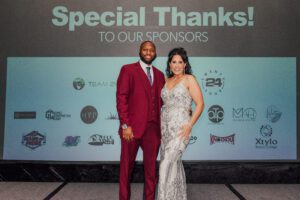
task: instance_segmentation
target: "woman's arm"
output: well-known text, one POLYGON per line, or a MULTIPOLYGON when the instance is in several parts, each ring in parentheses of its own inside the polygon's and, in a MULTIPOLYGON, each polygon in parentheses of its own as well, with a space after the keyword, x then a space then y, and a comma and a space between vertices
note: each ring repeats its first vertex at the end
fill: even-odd
POLYGON ((188 75, 186 80, 187 87, 192 98, 195 104, 195 108, 190 119, 188 123, 184 125, 180 134, 180 138, 181 137, 184 139, 188 139, 191 133, 192 128, 195 123, 196 123, 204 109, 204 105, 203 96, 199 85, 195 77, 191 75, 188 75))

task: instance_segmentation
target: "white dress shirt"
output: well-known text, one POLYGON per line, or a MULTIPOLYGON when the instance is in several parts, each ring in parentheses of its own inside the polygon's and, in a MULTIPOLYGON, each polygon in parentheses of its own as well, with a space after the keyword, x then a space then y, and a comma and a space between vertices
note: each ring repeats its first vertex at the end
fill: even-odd
POLYGON ((142 68, 146 75, 147 75, 147 68, 145 67, 150 67, 150 72, 152 80, 152 84, 154 81, 154 77, 152 63, 151 65, 147 65, 147 64, 140 60, 139 62, 142 68))

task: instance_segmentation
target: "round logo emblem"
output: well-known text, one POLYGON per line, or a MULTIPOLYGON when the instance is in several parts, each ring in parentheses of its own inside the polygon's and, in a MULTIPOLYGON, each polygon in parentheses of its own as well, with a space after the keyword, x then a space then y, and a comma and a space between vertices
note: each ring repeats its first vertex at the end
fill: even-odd
POLYGON ((222 121, 224 117, 224 111, 222 107, 218 105, 215 105, 211 106, 208 110, 208 117, 210 121, 214 123, 218 123, 222 121))
POLYGON ((81 78, 77 78, 73 81, 73 85, 74 89, 79 90, 83 89, 83 88, 85 85, 85 83, 83 79, 81 78))
POLYGON ((81 119, 84 123, 89 124, 90 124, 96 121, 97 117, 98 117, 98 113, 96 109, 97 108, 93 108, 95 107, 89 105, 89 106, 84 107, 81 112, 81 119))

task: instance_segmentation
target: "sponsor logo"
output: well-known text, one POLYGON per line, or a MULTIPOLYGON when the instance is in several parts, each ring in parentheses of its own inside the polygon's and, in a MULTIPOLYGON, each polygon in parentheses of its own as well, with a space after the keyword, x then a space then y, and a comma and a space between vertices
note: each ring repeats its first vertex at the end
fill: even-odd
POLYGON ((97 117, 98 117, 98 113, 95 107, 89 105, 85 107, 81 110, 81 119, 84 123, 89 124, 90 124, 96 121, 97 117))
POLYGON ((276 139, 272 138, 273 131, 271 126, 269 125, 262 125, 260 128, 260 135, 263 137, 260 137, 256 138, 256 148, 262 148, 266 149, 269 148, 273 148, 273 149, 277 148, 278 141, 276 139))
POLYGON ((84 88, 85 84, 85 83, 84 79, 80 78, 75 78, 73 82, 73 85, 74 89, 78 90, 82 90, 84 88))
POLYGON ((264 137, 271 137, 272 133, 272 127, 269 125, 262 125, 260 128, 260 134, 264 137))
POLYGON ((215 105, 211 106, 208 110, 208 117, 210 121, 216 124, 216 123, 220 123, 224 118, 224 110, 221 106, 217 105, 215 105))
POLYGON ((112 136, 104 135, 95 134, 91 136, 90 137, 88 143, 88 144, 96 146, 101 146, 105 144, 108 145, 112 145, 114 144, 114 140, 112 136))
POLYGON ((106 120, 118 120, 118 114, 114 114, 110 113, 110 114, 107 118, 106 116, 106 120))
POLYGON ((72 116, 69 114, 64 114, 60 111, 54 111, 50 109, 46 111, 45 116, 48 120, 61 120, 61 118, 63 118, 68 117, 68 118, 72 116))
POLYGON ((195 143, 197 140, 197 136, 191 136, 189 142, 190 145, 195 143))
POLYGON ((235 143, 235 134, 232 134, 228 136, 218 136, 211 134, 210 135, 210 145, 212 145, 216 143, 226 143, 234 145, 235 143))
POLYGON ((272 105, 268 107, 266 113, 266 117, 270 122, 274 123, 278 121, 281 117, 282 113, 276 106, 272 105))
POLYGON ((14 119, 36 119, 36 112, 32 111, 29 111, 25 112, 14 112, 14 119))
POLYGON ((70 147, 77 146, 80 141, 80 136, 66 136, 64 141, 63 146, 70 147))
POLYGON ((88 83, 90 87, 116 87, 116 82, 114 81, 89 81, 88 83))
POLYGON ((257 114, 255 109, 253 108, 233 108, 232 115, 233 121, 255 121, 256 119, 257 114))
POLYGON ((211 70, 208 72, 204 73, 204 75, 202 79, 202 85, 204 89, 204 91, 210 95, 217 95, 221 93, 222 93, 223 89, 224 89, 225 79, 222 73, 217 70, 211 70))
POLYGON ((22 144, 27 147, 31 149, 35 149, 41 146, 46 144, 46 137, 45 135, 40 133, 37 131, 33 131, 27 134, 22 136, 22 144))
POLYGON ((78 90, 82 90, 85 86, 86 84, 89 87, 93 88, 100 87, 116 87, 116 81, 83 81, 85 80, 79 77, 74 79, 73 84, 74 89, 78 90))

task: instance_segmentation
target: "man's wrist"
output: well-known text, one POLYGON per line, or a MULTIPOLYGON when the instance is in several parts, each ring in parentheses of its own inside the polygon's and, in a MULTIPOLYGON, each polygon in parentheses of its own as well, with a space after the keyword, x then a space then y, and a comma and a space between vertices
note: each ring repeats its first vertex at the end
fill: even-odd
POLYGON ((121 128, 124 130, 128 128, 128 126, 125 122, 124 124, 122 124, 121 128))

